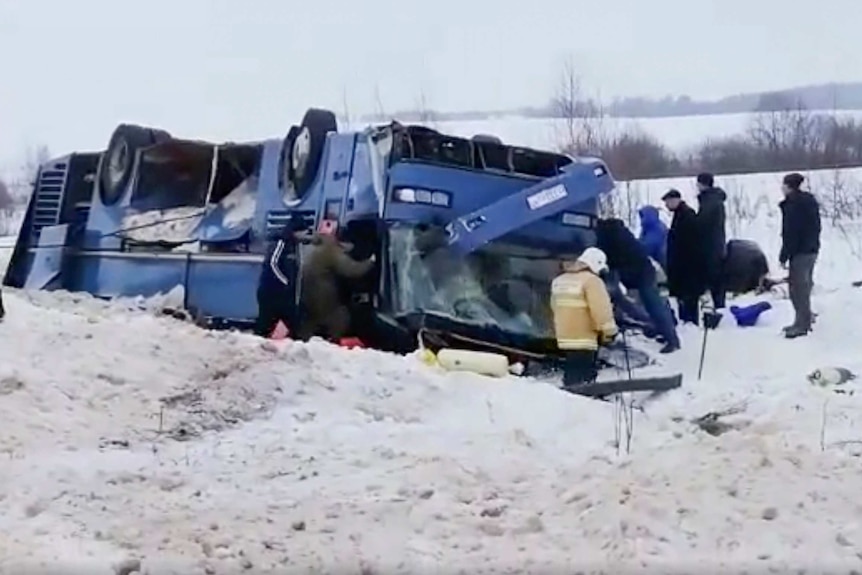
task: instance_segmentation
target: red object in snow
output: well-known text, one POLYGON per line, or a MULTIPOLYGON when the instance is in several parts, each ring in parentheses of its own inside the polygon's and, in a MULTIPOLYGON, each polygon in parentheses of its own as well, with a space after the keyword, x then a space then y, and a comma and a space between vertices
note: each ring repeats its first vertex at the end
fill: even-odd
POLYGON ((273 331, 270 335, 270 339, 277 340, 282 340, 287 338, 290 332, 289 329, 283 322, 279 321, 273 331))
POLYGON ((342 338, 338 341, 338 345, 349 349, 358 348, 366 348, 365 344, 357 337, 349 337, 347 338, 342 338))

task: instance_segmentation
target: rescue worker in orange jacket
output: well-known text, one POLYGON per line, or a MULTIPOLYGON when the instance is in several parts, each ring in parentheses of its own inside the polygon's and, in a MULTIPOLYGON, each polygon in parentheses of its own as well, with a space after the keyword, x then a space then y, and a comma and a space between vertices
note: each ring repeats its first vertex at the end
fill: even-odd
POLYGON ((595 381, 598 374, 597 360, 599 344, 608 344, 617 336, 618 328, 614 320, 613 309, 608 291, 600 275, 608 271, 607 258, 603 251, 594 247, 589 247, 574 261, 563 261, 563 273, 555 278, 551 285, 551 305, 558 348, 565 354, 565 360, 563 384, 566 388, 595 381))

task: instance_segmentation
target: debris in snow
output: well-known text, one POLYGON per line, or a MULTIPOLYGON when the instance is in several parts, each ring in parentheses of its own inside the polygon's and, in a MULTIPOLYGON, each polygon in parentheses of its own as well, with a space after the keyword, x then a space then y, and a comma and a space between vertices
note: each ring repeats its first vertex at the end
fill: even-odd
POLYGON ((306 523, 305 522, 300 520, 301 521, 296 521, 291 524, 291 528, 295 531, 305 531, 306 527, 306 523))
POLYGON ((195 230, 206 213, 206 209, 199 206, 183 206, 181 207, 162 210, 151 210, 143 212, 131 212, 124 217, 121 223, 119 235, 140 242, 162 242, 175 243, 192 242, 196 240, 195 230))
POLYGON ((12 374, 0 376, 0 396, 9 395, 16 391, 24 389, 25 385, 21 378, 16 374, 12 374))
POLYGON ((741 429, 749 425, 749 422, 738 420, 734 422, 729 422, 721 419, 744 412, 747 407, 743 404, 720 411, 712 411, 691 421, 702 430, 711 435, 718 436, 732 430, 741 429))
POLYGON ((258 176, 252 176, 247 178, 238 186, 222 199, 218 206, 223 207, 226 212, 223 219, 223 225, 228 228, 234 228, 246 225, 250 222, 254 215, 256 206, 256 195, 258 184, 258 176))
POLYGON ((130 575, 141 571, 141 563, 140 559, 130 558, 116 564, 113 568, 115 575, 130 575))
POLYGON ((824 367, 812 371, 807 377, 808 381, 813 385, 822 387, 839 386, 856 379, 857 375, 848 369, 841 367, 824 367))
POLYGON ((761 516, 763 520, 771 521, 777 518, 778 514, 778 510, 774 507, 766 507, 762 512, 761 516))

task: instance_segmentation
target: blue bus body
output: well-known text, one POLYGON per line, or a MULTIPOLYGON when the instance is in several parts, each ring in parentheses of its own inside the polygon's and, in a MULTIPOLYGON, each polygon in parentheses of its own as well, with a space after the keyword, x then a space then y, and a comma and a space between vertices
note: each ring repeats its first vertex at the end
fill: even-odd
POLYGON ((352 298, 375 321, 390 325, 405 324, 403 318, 431 314, 472 325, 489 325, 533 338, 547 337, 548 320, 528 325, 540 307, 550 279, 557 271, 560 258, 591 245, 599 198, 615 185, 603 161, 509 146, 490 139, 451 137, 423 127, 390 124, 342 134, 308 113, 301 126, 294 126, 286 138, 239 144, 216 144, 176 139, 159 130, 120 125, 106 151, 72 154, 51 160, 41 167, 3 284, 20 288, 85 292, 98 297, 150 296, 181 288, 185 306, 199 316, 227 322, 247 322, 257 315, 256 289, 265 247, 291 214, 301 214, 311 228, 331 223, 339 228, 360 259, 375 253, 380 263, 374 277, 352 288, 352 298), (491 312, 464 311, 456 295, 493 290, 499 291, 491 312), (416 244, 429 229, 437 234, 436 256, 428 257, 416 244), (516 292, 501 296, 504 283, 516 292))

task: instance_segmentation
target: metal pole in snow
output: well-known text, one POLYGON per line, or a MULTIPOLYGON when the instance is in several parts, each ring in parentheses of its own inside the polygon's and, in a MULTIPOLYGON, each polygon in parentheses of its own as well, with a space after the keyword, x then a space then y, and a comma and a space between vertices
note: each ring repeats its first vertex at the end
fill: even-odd
POLYGON ((703 333, 702 344, 699 362, 698 375, 698 381, 700 381, 702 376, 703 369, 705 358, 705 354, 707 343, 708 328, 705 320, 703 323, 703 333))

